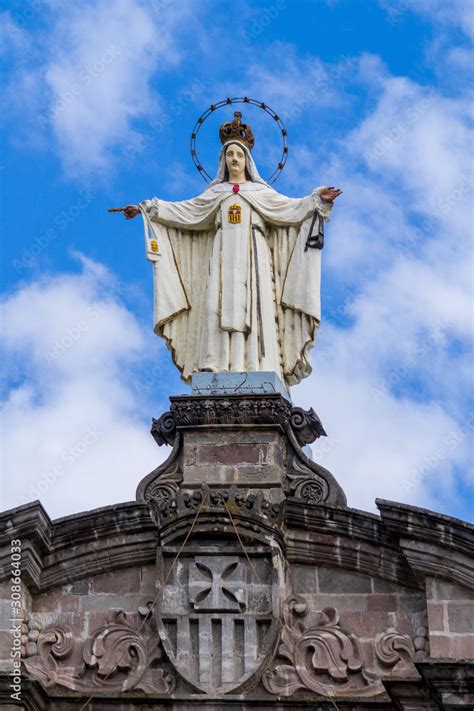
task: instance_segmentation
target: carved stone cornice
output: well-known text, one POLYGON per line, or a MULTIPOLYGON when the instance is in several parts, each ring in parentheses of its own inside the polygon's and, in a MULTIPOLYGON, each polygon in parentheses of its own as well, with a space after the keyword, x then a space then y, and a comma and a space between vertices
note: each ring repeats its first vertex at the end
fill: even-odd
MULTIPOLYGON (((300 499, 288 497, 281 508, 286 554, 290 562, 341 567, 374 576, 413 588, 422 588, 424 575, 430 573, 435 565, 441 561, 440 571, 436 573, 465 585, 469 548, 453 553, 453 542, 459 543, 470 531, 471 527, 448 517, 421 510, 421 525, 415 525, 420 508, 384 502, 384 517, 340 506, 306 504, 300 499), (410 538, 398 535, 402 529, 400 519, 396 527, 387 524, 388 509, 411 518, 410 538), (440 523, 446 531, 442 541, 437 539, 440 523)), ((0 518, 0 527, 4 532, 3 541, 8 543, 0 560, 0 579, 9 578, 10 537, 21 537, 23 543, 22 566, 25 581, 32 592, 40 592, 87 576, 129 566, 131 561, 138 564, 154 563, 159 532, 145 503, 126 503, 62 518, 51 522, 40 503, 33 503, 3 513, 0 518)), ((211 505, 203 511, 202 525, 209 528, 222 524, 224 530, 231 531, 229 518, 224 510, 218 511, 211 505)), ((197 509, 189 507, 184 518, 170 517, 163 522, 166 527, 166 537, 188 529, 197 509)), ((242 521, 248 516, 248 531, 255 522, 248 509, 235 512, 239 527, 246 528, 242 521)), ((260 520, 261 532, 275 530, 279 518, 266 520, 263 516, 260 520)))
POLYGON ((440 576, 469 588, 474 589, 474 526, 466 522, 421 508, 384 500, 376 499, 385 528, 392 533, 403 553, 421 583, 426 575, 440 576))
POLYGON ((430 659, 415 663, 417 670, 429 688, 433 690, 433 695, 439 700, 440 708, 449 711, 474 707, 474 663, 470 660, 444 660, 430 659))
POLYGON ((385 527, 383 522, 377 515, 345 507, 325 505, 321 506, 309 506, 294 498, 288 498, 285 503, 284 514, 286 549, 288 559, 292 562, 339 567, 388 580, 407 587, 418 588, 423 587, 415 576, 398 544, 398 539, 385 527))
POLYGON ((171 404, 170 411, 174 419, 177 429, 207 425, 225 426, 240 425, 279 425, 283 427, 289 422, 291 415, 291 404, 277 392, 263 395, 256 394, 216 396, 176 396, 170 398, 171 404))
POLYGON ((171 408, 157 419, 153 419, 151 433, 158 445, 174 444, 177 431, 181 428, 196 427, 210 425, 226 427, 234 425, 245 426, 279 425, 286 430, 289 427, 299 445, 310 444, 320 437, 327 436, 320 419, 312 408, 307 411, 299 407, 292 407, 290 403, 277 392, 263 395, 259 394, 217 396, 219 395, 200 396, 196 395, 170 397, 171 408))
POLYGON ((282 545, 282 523, 284 502, 278 503, 267 498, 264 492, 232 486, 224 489, 211 489, 204 483, 199 490, 180 489, 169 499, 159 502, 151 500, 150 504, 154 509, 154 517, 158 520, 160 540, 163 545, 169 545, 186 536, 199 510, 199 516, 195 521, 194 531, 198 535, 205 536, 209 534, 215 535, 217 529, 224 535, 235 537, 234 524, 243 538, 268 543, 270 539, 278 539, 282 545))
POLYGON ((157 532, 147 507, 142 503, 131 502, 80 513, 51 521, 38 501, 4 512, 0 517, 0 530, 5 531, 2 540, 4 544, 0 552, 0 580, 7 579, 10 573, 10 538, 22 538, 22 576, 32 592, 37 593, 92 575, 129 566, 132 561, 137 564, 153 563, 156 557, 157 532))
POLYGON ((47 690, 42 685, 38 680, 30 679, 26 677, 22 677, 21 690, 21 706, 12 705, 12 697, 11 678, 8 672, 0 672, 0 708, 9 709, 23 709, 26 711, 51 711, 51 700, 47 690))
POLYGON ((10 555, 10 542, 12 538, 21 539, 22 543, 22 569, 25 582, 34 590, 38 589, 38 585, 44 563, 44 559, 50 549, 52 534, 51 520, 38 500, 7 511, 0 514, 0 579, 7 577, 11 560, 10 555))

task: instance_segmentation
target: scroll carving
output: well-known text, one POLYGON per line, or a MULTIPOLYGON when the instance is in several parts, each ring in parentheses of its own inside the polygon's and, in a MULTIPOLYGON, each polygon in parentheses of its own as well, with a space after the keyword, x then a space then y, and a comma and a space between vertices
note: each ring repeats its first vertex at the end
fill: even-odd
POLYGON ((23 648, 23 663, 30 675, 38 679, 47 687, 58 685, 77 691, 92 692, 101 690, 118 693, 137 688, 147 693, 170 694, 175 688, 175 678, 158 665, 163 659, 163 652, 156 633, 149 629, 148 608, 140 608, 139 615, 131 615, 117 610, 112 613, 111 618, 84 643, 76 640, 70 627, 64 624, 54 624, 40 631, 38 623, 29 621, 25 631, 28 639, 23 648), (32 631, 36 632, 34 646, 30 638, 32 631))
POLYGON ((297 689, 307 689, 321 695, 343 698, 354 698, 371 697, 383 692, 383 686, 374 674, 365 669, 360 650, 356 640, 339 625, 339 614, 334 607, 310 613, 305 599, 298 595, 292 595, 285 600, 283 613, 284 623, 278 654, 288 664, 278 664, 264 674, 262 682, 268 692, 284 696, 291 696, 297 689))
POLYGON ((378 635, 375 640, 375 650, 377 658, 383 665, 392 667, 392 672, 397 673, 413 669, 413 661, 415 654, 414 644, 408 635, 404 635, 394 630, 389 630, 388 632, 378 635))
POLYGON ((312 443, 318 438, 322 436, 327 436, 320 419, 312 408, 307 411, 299 407, 292 407, 289 421, 298 442, 301 446, 312 443))
POLYGON ((296 457, 293 457, 287 476, 289 481, 289 488, 292 495, 303 500, 306 504, 318 504, 322 503, 328 498, 329 492, 329 488, 327 482, 322 477, 299 462, 296 457))
POLYGON ((159 419, 153 418, 152 422, 151 433, 157 444, 161 446, 165 444, 172 445, 174 444, 176 436, 176 424, 172 413, 168 411, 161 415, 159 419))

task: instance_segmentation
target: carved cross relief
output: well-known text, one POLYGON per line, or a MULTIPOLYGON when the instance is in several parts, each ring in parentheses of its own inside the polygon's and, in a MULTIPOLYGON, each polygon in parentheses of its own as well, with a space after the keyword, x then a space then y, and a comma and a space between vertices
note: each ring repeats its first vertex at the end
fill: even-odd
POLYGON ((238 557, 227 557, 201 556, 194 559, 189 568, 189 580, 188 584, 189 596, 189 601, 194 610, 204 612, 226 611, 233 612, 244 612, 247 607, 247 591, 246 568, 240 561, 238 557))

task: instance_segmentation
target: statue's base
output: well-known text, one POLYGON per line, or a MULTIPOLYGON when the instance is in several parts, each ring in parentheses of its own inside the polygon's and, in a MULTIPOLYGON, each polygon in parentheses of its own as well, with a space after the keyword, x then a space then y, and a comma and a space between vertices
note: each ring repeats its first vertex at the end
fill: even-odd
POLYGON ((177 512, 174 501, 179 505, 182 493, 199 489, 204 485, 214 490, 234 486, 246 492, 264 492, 267 503, 277 503, 289 497, 301 498, 304 502, 346 505, 344 493, 332 474, 307 456, 303 448, 326 433, 316 413, 292 406, 288 398, 275 390, 284 386, 275 373, 199 373, 193 376, 193 394, 171 397, 171 410, 153 422, 152 433, 158 445, 166 443, 174 446, 170 458, 140 482, 137 498, 152 503, 158 520, 170 519, 177 512), (168 503, 172 501, 172 512, 167 511, 168 503), (261 391, 269 387, 269 392, 261 391))
POLYGON ((291 399, 288 390, 278 375, 273 371, 253 371, 249 372, 200 372, 192 374, 192 394, 201 396, 212 395, 238 395, 261 394, 279 393, 291 403, 291 399))

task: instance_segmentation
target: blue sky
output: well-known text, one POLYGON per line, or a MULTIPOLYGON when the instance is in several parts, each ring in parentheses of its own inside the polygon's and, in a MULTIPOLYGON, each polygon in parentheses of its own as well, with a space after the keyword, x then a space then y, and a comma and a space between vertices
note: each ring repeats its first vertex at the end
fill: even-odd
MULTIPOLYGON (((295 403, 316 409, 330 437, 314 446, 314 457, 333 472, 345 489, 351 506, 373 511, 375 497, 398 500, 463 518, 472 518, 472 186, 472 48, 474 3, 466 0, 280 0, 224 3, 220 0, 92 0, 79 3, 34 0, 1 3, 2 62, 5 111, 2 154, 2 288, 5 377, 2 382, 4 509, 39 497, 52 517, 134 498, 136 483, 165 457, 148 434, 149 421, 167 409, 169 395, 186 392, 162 342, 152 334, 152 286, 150 266, 145 259, 141 225, 107 213, 107 208, 151 197, 178 200, 198 194, 205 187, 189 156, 189 137, 195 120, 210 103, 242 94, 267 102, 288 124, 290 151, 287 167, 275 187, 284 194, 301 197, 319 185, 338 185, 344 190, 327 230, 322 287, 323 320, 313 358, 314 374, 292 390, 295 403)), ((279 152, 278 133, 263 113, 249 109, 246 115, 257 137, 254 155, 263 176, 271 174, 279 152)), ((217 126, 229 116, 223 110, 203 127, 200 151, 208 172, 213 173, 218 147, 217 126)))

